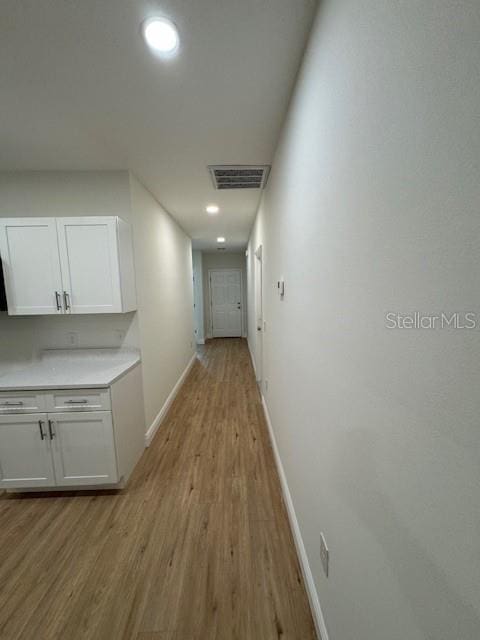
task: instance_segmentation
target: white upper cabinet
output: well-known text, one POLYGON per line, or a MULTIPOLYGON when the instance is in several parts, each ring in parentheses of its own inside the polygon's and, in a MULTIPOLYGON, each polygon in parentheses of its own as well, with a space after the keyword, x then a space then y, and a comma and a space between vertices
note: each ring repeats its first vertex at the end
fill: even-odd
POLYGON ((122 302, 117 235, 117 224, 115 218, 87 217, 83 218, 57 218, 58 242, 59 246, 62 276, 65 293, 63 303, 67 312, 76 313, 109 313, 122 311, 122 302))
POLYGON ((26 218, 0 220, 0 251, 4 268, 9 315, 15 315, 61 313, 76 314, 117 313, 136 310, 136 299, 132 241, 130 225, 117 217, 99 217, 46 218, 42 219, 26 218))
POLYGON ((0 219, 0 255, 2 259, 8 305, 9 315, 41 315, 61 313, 62 282, 55 219, 51 218, 0 219))

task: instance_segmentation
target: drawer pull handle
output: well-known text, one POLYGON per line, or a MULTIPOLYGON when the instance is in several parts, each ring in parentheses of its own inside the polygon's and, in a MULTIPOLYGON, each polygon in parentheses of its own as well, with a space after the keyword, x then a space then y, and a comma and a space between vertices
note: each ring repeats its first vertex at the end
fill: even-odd
POLYGON ((76 400, 70 399, 65 401, 65 404, 86 404, 88 403, 88 399, 86 399, 76 400))
POLYGON ((45 438, 45 435, 43 429, 43 422, 44 421, 40 420, 38 422, 41 438, 42 442, 45 438))
POLYGON ((10 401, 6 401, 2 403, 0 403, 3 406, 23 406, 23 401, 14 402, 10 401))
POLYGON ((71 310, 70 300, 70 296, 68 292, 64 291, 63 294, 65 311, 67 311, 71 310))
POLYGON ((52 441, 55 436, 56 435, 54 430, 53 429, 53 421, 49 419, 48 422, 48 426, 50 438, 52 441))

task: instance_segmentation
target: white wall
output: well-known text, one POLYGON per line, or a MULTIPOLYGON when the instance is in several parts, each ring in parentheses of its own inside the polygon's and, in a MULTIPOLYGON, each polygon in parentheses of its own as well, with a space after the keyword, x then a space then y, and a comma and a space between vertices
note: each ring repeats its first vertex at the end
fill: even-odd
POLYGON ((203 268, 202 251, 196 250, 192 252, 193 277, 194 301, 194 330, 197 344, 205 344, 204 314, 204 303, 203 280, 203 268))
POLYGON ((480 636, 480 399, 480 344, 476 330, 387 330, 385 312, 479 311, 480 93, 480 4, 474 0, 433 2, 353 0, 324 0, 320 8, 250 243, 250 269, 257 244, 264 245, 267 404, 331 640, 477 640, 480 636), (330 577, 323 576, 319 553, 320 531, 324 531, 331 553, 330 577), (287 289, 284 301, 278 299, 275 282, 284 275, 287 289))
POLYGON ((136 275, 137 275, 138 319, 144 383, 145 408, 147 428, 152 424, 179 378, 194 354, 193 303, 193 289, 191 240, 135 177, 131 174, 130 179, 136 275))
POLYGON ((141 349, 144 384, 144 395, 147 429, 152 423, 193 354, 192 283, 191 240, 142 185, 126 171, 108 172, 76 172, 17 172, 0 173, 0 217, 29 216, 57 216, 118 215, 132 224, 134 241, 138 312, 126 314, 68 316, 8 317, 6 313, 0 313, 0 368, 7 368, 13 360, 29 360, 38 349, 48 347, 69 347, 70 332, 76 332, 79 347, 135 346, 141 349))
POLYGON ((243 319, 242 317, 243 336, 247 337, 247 285, 246 262, 245 251, 240 252, 202 252, 203 262, 203 281, 204 303, 204 324, 207 337, 212 338, 211 323, 211 316, 210 293, 208 277, 209 270, 218 269, 240 269, 242 273, 243 299, 243 319))

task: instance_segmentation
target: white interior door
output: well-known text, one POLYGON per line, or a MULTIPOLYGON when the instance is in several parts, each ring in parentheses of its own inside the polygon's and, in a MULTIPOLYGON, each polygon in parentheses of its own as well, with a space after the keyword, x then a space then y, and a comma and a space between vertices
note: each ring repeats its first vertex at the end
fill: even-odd
POLYGON ((234 269, 227 270, 211 270, 209 273, 211 308, 212 337, 242 337, 242 301, 242 274, 240 270, 234 269))
POLYGON ((118 482, 115 448, 111 413, 106 411, 76 412, 54 413, 48 414, 52 436, 54 465, 57 484, 62 486, 79 485, 111 484, 118 482))
POLYGON ((108 313, 121 312, 122 308, 121 290, 117 240, 117 225, 115 217, 57 218, 58 236, 62 276, 66 310, 72 313, 108 313))
POLYGON ((27 414, 23 415, 0 415, 0 486, 5 489, 11 488, 34 487, 49 487, 55 485, 51 444, 48 434, 46 414, 27 414))
POLYGON ((255 289, 254 293, 255 307, 256 330, 255 343, 255 357, 256 377, 258 382, 261 382, 262 378, 263 358, 263 332, 264 328, 263 321, 263 309, 262 302, 263 298, 262 289, 263 283, 262 260, 262 246, 260 245, 255 252, 254 267, 254 285, 255 289))
POLYGON ((0 220, 0 254, 2 259, 9 315, 37 315, 62 313, 60 294, 62 286, 56 227, 54 218, 20 218, 0 220))

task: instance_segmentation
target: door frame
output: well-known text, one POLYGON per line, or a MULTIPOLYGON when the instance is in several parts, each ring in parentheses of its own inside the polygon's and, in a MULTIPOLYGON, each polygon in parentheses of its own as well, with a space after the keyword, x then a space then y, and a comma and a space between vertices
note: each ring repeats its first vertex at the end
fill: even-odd
POLYGON ((263 292, 263 246, 260 244, 254 252, 253 275, 254 297, 255 338, 255 357, 256 379, 258 384, 261 385, 263 378, 264 330, 264 315, 263 292))
POLYGON ((241 338, 245 337, 244 336, 244 302, 243 279, 242 269, 238 268, 214 268, 208 270, 209 303, 210 311, 209 333, 211 338, 214 338, 213 333, 213 302, 212 297, 211 278, 211 274, 217 272, 235 272, 240 274, 240 282, 241 304, 241 338))

